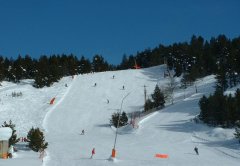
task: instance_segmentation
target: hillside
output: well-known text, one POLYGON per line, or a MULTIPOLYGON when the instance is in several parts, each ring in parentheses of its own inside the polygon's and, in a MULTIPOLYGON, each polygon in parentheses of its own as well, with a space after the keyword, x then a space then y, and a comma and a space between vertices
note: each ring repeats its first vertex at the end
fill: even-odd
POLYGON ((47 154, 42 163, 38 158, 38 154, 24 150, 17 153, 13 159, 9 160, 0 160, 0 165, 7 165, 12 166, 16 164, 36 166, 41 165, 47 166, 104 165, 119 165, 123 166, 148 165, 190 166, 195 165, 203 166, 218 165, 237 165, 240 160, 239 146, 234 138, 232 129, 212 128, 202 124, 196 124, 192 120, 199 112, 198 101, 204 94, 208 94, 214 91, 214 76, 209 76, 197 82, 198 93, 195 93, 194 87, 190 87, 185 90, 181 89, 176 89, 174 96, 175 100, 173 105, 168 104, 165 108, 147 116, 140 120, 138 129, 133 129, 129 127, 121 128, 116 142, 117 158, 113 162, 108 160, 114 143, 115 133, 115 129, 109 126, 109 120, 113 112, 116 112, 121 106, 122 99, 128 95, 123 102, 122 110, 128 113, 141 110, 144 102, 144 85, 146 85, 147 95, 150 96, 156 84, 163 86, 168 82, 168 79, 163 77, 165 66, 158 66, 150 68, 137 70, 127 70, 78 75, 73 78, 67 77, 63 79, 49 88, 35 89, 31 86, 31 80, 26 80, 17 85, 4 82, 0 88, 0 102, 1 106, 0 113, 0 124, 11 119, 16 124, 16 128, 19 136, 26 136, 28 130, 33 126, 41 127, 45 131, 46 139, 49 143, 47 154), (170 155, 168 159, 153 158, 156 153, 161 153, 170 155), (14 91, 23 93, 22 97, 13 98, 10 94, 14 91), (89 159, 92 148, 96 148, 96 153, 93 159, 89 159), (193 150, 194 146, 198 146, 200 155, 198 157, 193 150), (52 97, 56 97, 55 105, 49 105, 49 102, 52 97), (85 135, 80 135, 83 128, 85 131, 85 135))

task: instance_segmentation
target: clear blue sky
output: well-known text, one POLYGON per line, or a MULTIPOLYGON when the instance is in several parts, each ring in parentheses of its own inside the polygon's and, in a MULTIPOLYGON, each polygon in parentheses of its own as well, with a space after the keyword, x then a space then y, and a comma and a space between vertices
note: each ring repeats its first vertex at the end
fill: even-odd
POLYGON ((180 42, 189 41, 193 34, 202 36, 207 40, 220 34, 224 34, 231 39, 240 35, 240 0, 0 0, 0 55, 7 57, 16 57, 20 54, 24 57, 26 53, 33 57, 37 58, 41 55, 61 54, 63 53, 68 54, 72 53, 79 57, 83 55, 91 60, 95 54, 101 54, 110 64, 120 64, 123 54, 130 55, 148 48, 153 48, 161 44, 167 45, 176 42, 180 42))

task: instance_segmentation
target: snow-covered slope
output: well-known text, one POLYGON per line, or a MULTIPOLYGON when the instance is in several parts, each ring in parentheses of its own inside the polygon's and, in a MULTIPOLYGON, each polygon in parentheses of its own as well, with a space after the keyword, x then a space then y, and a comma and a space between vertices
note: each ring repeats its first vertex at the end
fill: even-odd
POLYGON ((32 88, 28 81, 23 85, 19 85, 4 83, 0 89, 1 101, 0 120, 2 122, 11 118, 16 125, 19 135, 25 136, 31 126, 43 127, 45 131, 46 139, 49 143, 47 154, 42 164, 37 157, 28 152, 21 152, 25 155, 18 156, 10 161, 6 161, 0 160, 0 164, 13 166, 16 161, 26 162, 22 165, 66 166, 87 165, 85 166, 98 165, 119 165, 123 166, 164 165, 174 166, 211 165, 237 165, 240 160, 239 146, 234 138, 232 129, 212 128, 208 127, 203 124, 197 124, 191 121, 199 112, 198 101, 204 94, 208 94, 214 90, 214 77, 210 76, 198 81, 196 84, 198 88, 198 93, 195 93, 194 87, 190 87, 185 90, 179 88, 175 92, 175 101, 173 105, 168 105, 163 109, 149 115, 140 121, 138 129, 133 129, 129 126, 121 128, 117 138, 116 147, 117 154, 115 161, 109 161, 114 142, 115 134, 115 129, 109 126, 109 120, 112 114, 120 109, 123 98, 128 95, 124 100, 122 106, 122 110, 126 112, 141 111, 144 101, 144 84, 146 87, 148 96, 152 93, 156 84, 163 86, 169 81, 162 76, 166 66, 157 66, 146 69, 117 71, 80 75, 77 76, 73 79, 69 77, 63 79, 50 88, 36 89, 32 88), (14 90, 23 92, 22 98, 13 99, 8 95, 14 90), (154 158, 156 153, 168 154, 169 158, 165 159, 154 158), (92 159, 90 159, 92 147, 96 149, 96 153, 92 159), (56 97, 56 101, 54 105, 48 104, 52 97, 56 97), (199 149, 199 156, 194 153, 193 149, 196 145, 199 149), (85 131, 85 135, 80 134, 83 128, 85 131), (25 164, 31 160, 35 160, 30 164, 25 164), (67 83, 68 87, 63 86, 67 83), (12 112, 7 113, 8 109, 12 112), (96 82, 97 86, 93 86, 96 82))

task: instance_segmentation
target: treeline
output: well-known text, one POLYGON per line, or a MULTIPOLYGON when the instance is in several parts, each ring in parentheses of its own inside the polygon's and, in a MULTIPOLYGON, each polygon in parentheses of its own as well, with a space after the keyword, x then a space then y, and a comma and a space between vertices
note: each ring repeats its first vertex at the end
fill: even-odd
POLYGON ((238 120, 240 120, 240 91, 238 88, 234 96, 230 95, 223 95, 222 91, 220 90, 216 90, 214 94, 209 96, 208 99, 205 95, 200 99, 199 103, 201 111, 199 117, 203 122, 213 126, 231 127, 235 125, 238 120))
POLYGON ((175 76, 183 75, 183 82, 190 83, 194 81, 198 78, 213 74, 217 74, 218 86, 224 90, 228 87, 232 87, 236 85, 240 82, 240 37, 232 39, 228 39, 225 35, 219 35, 218 37, 214 37, 209 40, 211 41, 204 40, 204 38, 200 36, 193 36, 188 44, 188 42, 175 43, 171 45, 167 46, 161 45, 153 49, 147 49, 141 52, 139 52, 134 56, 132 55, 128 56, 124 55, 121 64, 117 67, 120 69, 125 69, 132 68, 136 62, 143 68, 157 65, 165 63, 168 65, 169 69, 175 71, 175 76))
POLYGON ((238 74, 240 71, 240 37, 229 39, 224 35, 219 35, 217 38, 213 37, 208 41, 200 36, 192 36, 190 42, 186 42, 174 43, 168 46, 160 45, 157 48, 149 49, 136 53, 136 55, 124 55, 121 63, 115 66, 110 64, 100 55, 95 55, 91 61, 83 56, 79 59, 74 54, 66 55, 61 55, 41 56, 38 60, 34 59, 27 55, 24 57, 19 56, 16 60, 0 57, 0 81, 5 80, 14 82, 18 82, 22 79, 34 79, 35 81, 34 87, 50 86, 54 82, 58 81, 61 77, 70 75, 113 70, 119 70, 133 68, 136 62, 141 68, 144 68, 162 64, 164 63, 168 65, 168 70, 174 70, 175 76, 183 75, 183 83, 187 85, 193 83, 197 78, 216 73, 218 85, 224 91, 228 87, 236 86, 240 81, 240 75, 238 74))
POLYGON ((98 72, 110 70, 114 70, 114 66, 108 64, 101 55, 95 55, 91 61, 83 56, 79 59, 72 54, 68 55, 57 55, 45 56, 47 55, 42 56, 37 60, 32 58, 27 54, 24 58, 19 55, 16 60, 0 57, 0 81, 4 80, 13 82, 18 83, 22 79, 35 79, 34 86, 40 88, 44 86, 49 86, 53 83, 56 82, 63 77, 78 74, 82 74, 92 72, 98 72))

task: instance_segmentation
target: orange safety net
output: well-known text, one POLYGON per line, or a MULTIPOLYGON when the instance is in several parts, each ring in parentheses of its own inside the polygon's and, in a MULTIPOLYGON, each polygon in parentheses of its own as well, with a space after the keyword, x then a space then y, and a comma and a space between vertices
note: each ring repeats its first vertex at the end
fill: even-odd
POLYGON ((55 98, 55 97, 51 99, 50 103, 51 105, 54 104, 55 98))
POLYGON ((158 158, 168 158, 168 155, 166 154, 156 154, 155 157, 158 158))

